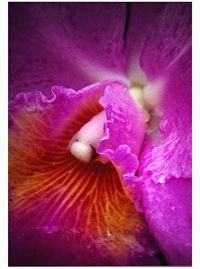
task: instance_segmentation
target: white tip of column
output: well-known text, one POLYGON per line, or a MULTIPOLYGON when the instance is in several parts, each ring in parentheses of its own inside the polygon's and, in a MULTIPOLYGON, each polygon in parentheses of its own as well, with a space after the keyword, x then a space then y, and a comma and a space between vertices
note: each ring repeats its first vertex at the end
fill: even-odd
POLYGON ((91 159, 93 154, 93 150, 91 146, 78 141, 74 141, 76 142, 73 142, 70 148, 70 151, 72 155, 81 161, 86 162, 84 163, 88 163, 91 159))

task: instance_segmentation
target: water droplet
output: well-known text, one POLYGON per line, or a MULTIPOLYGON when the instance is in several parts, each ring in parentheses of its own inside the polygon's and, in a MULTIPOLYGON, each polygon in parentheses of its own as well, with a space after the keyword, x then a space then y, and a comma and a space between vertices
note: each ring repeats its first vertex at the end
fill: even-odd
POLYGON ((107 236, 110 237, 112 235, 110 231, 108 229, 107 234, 107 236))

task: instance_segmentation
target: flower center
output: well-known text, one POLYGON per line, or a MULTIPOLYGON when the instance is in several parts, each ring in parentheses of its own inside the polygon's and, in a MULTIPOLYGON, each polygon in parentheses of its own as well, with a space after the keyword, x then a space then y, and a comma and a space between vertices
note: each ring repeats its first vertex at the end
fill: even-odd
POLYGON ((144 92, 145 87, 143 85, 137 84, 135 84, 129 88, 129 93, 135 102, 142 111, 144 116, 144 121, 149 123, 150 119, 149 107, 145 99, 144 92))
MULTIPOLYGON (((106 114, 105 109, 94 116, 85 124, 81 127, 71 139, 69 143, 68 148, 71 154, 79 160, 85 163, 89 163, 93 159, 100 162, 105 163, 109 160, 101 155, 97 155, 96 150, 100 142, 100 141, 104 134, 104 124, 106 120, 106 114)), ((141 84, 135 84, 129 88, 129 93, 132 98, 137 106, 139 110, 141 110, 143 114, 144 122, 147 123, 150 121, 150 111, 152 107, 151 103, 148 98, 148 93, 149 89, 141 84)))
MULTIPOLYGON (((95 149, 98 145, 100 140, 102 137, 104 133, 104 123, 106 119, 106 115, 105 110, 104 110, 99 113, 93 117, 92 117, 90 121, 85 124, 72 138, 69 144, 69 149, 72 155, 81 161, 88 163, 96 153, 95 149)), ((102 157, 98 157, 98 161, 106 162, 106 159, 101 156, 102 157)))

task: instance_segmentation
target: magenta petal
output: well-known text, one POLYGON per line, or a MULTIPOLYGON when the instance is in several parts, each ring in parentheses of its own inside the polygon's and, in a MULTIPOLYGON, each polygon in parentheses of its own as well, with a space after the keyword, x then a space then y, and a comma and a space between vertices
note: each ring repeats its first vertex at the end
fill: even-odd
POLYGON ((151 176, 152 180, 161 182, 165 182, 168 178, 173 177, 179 178, 180 177, 191 177, 192 161, 191 134, 191 77, 191 50, 175 64, 173 66, 165 77, 166 81, 162 90, 164 91, 163 98, 161 102, 162 115, 158 130, 156 130, 148 135, 146 137, 143 149, 140 158, 140 162, 139 173, 145 177, 151 176))
POLYGON ((9 187, 10 192, 9 217, 10 256, 9 261, 10 265, 138 265, 159 265, 157 244, 149 231, 146 221, 142 213, 136 210, 134 200, 129 191, 130 184, 129 180, 135 180, 134 175, 138 165, 137 157, 144 134, 145 127, 141 117, 142 113, 130 97, 126 85, 116 81, 104 81, 76 91, 62 87, 53 87, 52 92, 53 96, 49 99, 39 92, 20 93, 10 105, 9 154, 9 187), (95 153, 90 163, 83 163, 73 156, 68 147, 71 139, 87 121, 105 108, 107 119, 105 126, 105 134, 100 143, 96 153, 101 153, 112 162, 101 163, 95 153), (117 126, 124 128, 127 132, 120 132, 117 126), (116 136, 115 131, 120 133, 120 137, 116 136))
POLYGON ((149 35, 146 41, 140 60, 142 68, 146 75, 149 80, 153 80, 158 78, 170 69, 187 51, 191 45, 191 10, 192 6, 191 3, 168 3, 165 8, 164 12, 160 14, 160 15, 151 27, 149 31, 149 35))
POLYGON ((136 154, 137 157, 139 154, 143 140, 146 127, 143 117, 142 111, 138 107, 131 97, 128 92, 127 86, 123 84, 116 86, 111 84, 106 87, 105 93, 100 100, 100 104, 104 107, 107 115, 107 120, 105 124, 105 135, 101 142, 100 149, 101 152, 104 148, 109 149, 116 150, 120 145, 125 144, 130 147, 132 153, 136 154))
MULTIPOLYGON (((146 136, 140 158, 138 173, 143 181, 142 190, 142 199, 144 212, 150 228, 156 239, 168 262, 172 265, 191 265, 191 192, 192 160, 191 137, 191 97, 192 93, 191 70, 191 3, 172 3, 166 5, 165 10, 152 29, 141 56, 141 65, 147 77, 149 85, 160 83, 160 99, 155 108, 153 116, 157 122, 149 132, 146 136)), ((154 94, 152 86, 152 95, 154 94)))
POLYGON ((24 91, 39 90, 49 95, 52 85, 61 85, 78 89, 91 83, 104 79, 120 76, 122 76, 124 65, 124 61, 122 53, 122 39, 125 21, 125 4, 99 3, 88 4, 86 3, 9 3, 9 30, 10 34, 9 39, 9 47, 10 57, 9 61, 10 69, 10 94, 13 98, 17 92, 24 91))
POLYGON ((141 69, 139 61, 140 61, 140 55, 145 43, 148 41, 149 33, 151 30, 152 25, 154 25, 155 20, 159 17, 166 3, 146 3, 134 2, 130 4, 131 6, 130 18, 128 26, 128 30, 125 45, 125 56, 127 60, 127 71, 129 79, 133 83, 138 83, 138 82, 142 83, 143 80, 145 80, 142 69, 141 69))
POLYGON ((155 237, 169 264, 181 266, 186 265, 191 265, 192 253, 191 251, 192 247, 192 210, 191 206, 192 202, 192 188, 191 179, 186 178, 184 179, 179 179, 171 178, 165 184, 155 183, 149 180, 144 183, 143 196, 143 204, 146 218, 148 222, 150 229, 155 237))
POLYGON ((104 149, 103 153, 102 154, 107 158, 112 161, 115 165, 117 167, 120 169, 122 169, 123 183, 126 184, 132 179, 136 180, 136 178, 135 174, 138 167, 138 160, 136 155, 132 153, 131 152, 130 148, 126 145, 120 145, 115 151, 111 149, 104 149))
POLYGON ((158 111, 159 121, 159 130, 154 130, 149 133, 146 138, 140 160, 140 173, 144 176, 150 176, 156 182, 164 182, 171 177, 191 177, 191 109, 191 97, 192 93, 191 72, 191 3, 181 3, 173 4, 167 4, 163 15, 152 30, 151 34, 142 54, 141 59, 142 67, 148 78, 150 84, 161 81, 160 92, 161 98, 156 107, 154 107, 156 114, 158 111))
POLYGON ((138 167, 138 156, 140 152, 143 141, 146 128, 143 117, 142 111, 141 111, 128 93, 128 90, 126 86, 122 84, 117 86, 111 84, 106 87, 104 95, 101 97, 100 102, 106 111, 107 119, 105 123, 105 133, 97 150, 101 154, 113 162, 116 167, 120 170, 123 180, 123 184, 126 186, 132 185, 137 178, 135 175, 138 167))

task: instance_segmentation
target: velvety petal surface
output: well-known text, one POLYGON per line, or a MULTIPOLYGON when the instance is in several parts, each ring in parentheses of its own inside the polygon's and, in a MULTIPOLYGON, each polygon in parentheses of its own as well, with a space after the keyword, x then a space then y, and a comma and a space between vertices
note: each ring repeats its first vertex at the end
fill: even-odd
POLYGON ((144 142, 143 149, 140 156, 140 164, 138 173, 143 182, 143 188, 142 196, 144 212, 153 233, 168 262, 172 265, 191 265, 191 250, 192 246, 191 241, 191 182, 192 170, 191 127, 191 106, 192 84, 191 77, 191 3, 171 3, 166 5, 165 10, 152 29, 141 56, 141 65, 147 77, 148 94, 154 104, 150 126, 144 142))
POLYGON ((151 80, 157 79, 163 74, 164 74, 190 49, 191 45, 191 19, 192 15, 191 11, 192 7, 191 3, 167 3, 165 7, 163 12, 160 13, 158 17, 151 26, 144 46, 140 60, 142 68, 144 71, 148 79, 151 80))
POLYGON ((132 186, 137 180, 135 174, 138 168, 138 156, 140 152, 146 130, 146 126, 141 109, 138 106, 127 92, 127 88, 123 86, 120 89, 118 87, 111 90, 108 86, 105 91, 104 96, 100 98, 100 103, 104 108, 107 114, 107 119, 105 123, 105 135, 101 140, 100 144, 96 151, 101 154, 113 162, 120 172, 123 178, 122 182, 127 186, 130 185, 132 186))
POLYGON ((108 149, 117 150, 118 146, 124 144, 124 143, 130 147, 132 152, 137 156, 138 156, 144 138, 144 134, 146 130, 146 126, 144 122, 142 111, 138 107, 129 94, 127 94, 127 87, 123 85, 120 89, 116 87, 111 90, 107 86, 104 96, 100 100, 100 104, 103 106, 107 113, 107 120, 105 124, 105 131, 106 133, 100 144, 100 150, 108 149))
POLYGON ((124 58, 122 52, 126 8, 124 3, 38 3, 9 3, 9 76, 10 96, 14 97, 16 93, 23 91, 39 90, 50 95, 49 89, 54 85, 61 85, 78 89, 97 81, 105 79, 119 78, 125 79, 123 75, 124 65, 124 58))
POLYGON ((150 228, 154 235, 169 264, 180 266, 186 265, 191 266, 192 262, 192 213, 192 186, 190 178, 183 178, 181 179, 171 178, 164 184, 154 183, 153 181, 149 180, 145 182, 143 192, 143 203, 145 210, 145 215, 150 228))
POLYGON ((150 176, 156 182, 164 182, 171 177, 191 177, 191 156, 192 152, 191 147, 191 97, 192 93, 191 70, 191 20, 191 15, 190 4, 172 4, 167 7, 160 21, 152 32, 150 40, 147 44, 142 55, 142 65, 145 72, 149 79, 147 86, 149 85, 149 95, 152 94, 152 99, 157 97, 154 91, 157 87, 160 89, 156 92, 160 95, 160 99, 156 104, 152 113, 153 118, 149 132, 146 139, 141 157, 140 174, 150 176), (157 62, 156 58, 149 58, 160 53, 160 57, 157 62))
MULTIPOLYGON (((56 87, 52 89, 53 96, 49 99, 39 92, 23 93, 17 95, 14 101, 10 103, 9 158, 10 211, 9 220, 10 255, 9 260, 10 265, 150 265, 156 265, 160 263, 156 255, 158 250, 142 214, 136 211, 130 188, 122 179, 131 175, 132 179, 138 164, 137 156, 139 148, 135 145, 133 136, 141 121, 140 114, 136 105, 132 100, 125 85, 116 81, 107 81, 92 85, 77 92, 63 87, 56 87), (89 163, 82 163, 71 154, 68 148, 69 141, 80 128, 103 109, 105 109, 107 117, 105 124, 105 132, 97 151, 105 155, 110 161, 106 163, 99 162, 95 156, 89 163), (130 137, 124 131, 116 144, 116 124, 128 128, 130 137), (138 113, 138 118, 133 116, 138 113), (125 158, 129 161, 124 163, 125 158)), ((140 144, 145 130, 141 130, 136 138, 140 144)))
POLYGON ((146 42, 148 42, 149 34, 152 30, 152 26, 160 15, 165 7, 166 3, 150 3, 134 2, 129 4, 129 16, 130 16, 127 27, 127 33, 125 41, 125 57, 127 61, 127 70, 126 70, 130 83, 135 84, 144 84, 146 80, 145 74, 141 68, 140 63, 140 56, 146 42))

